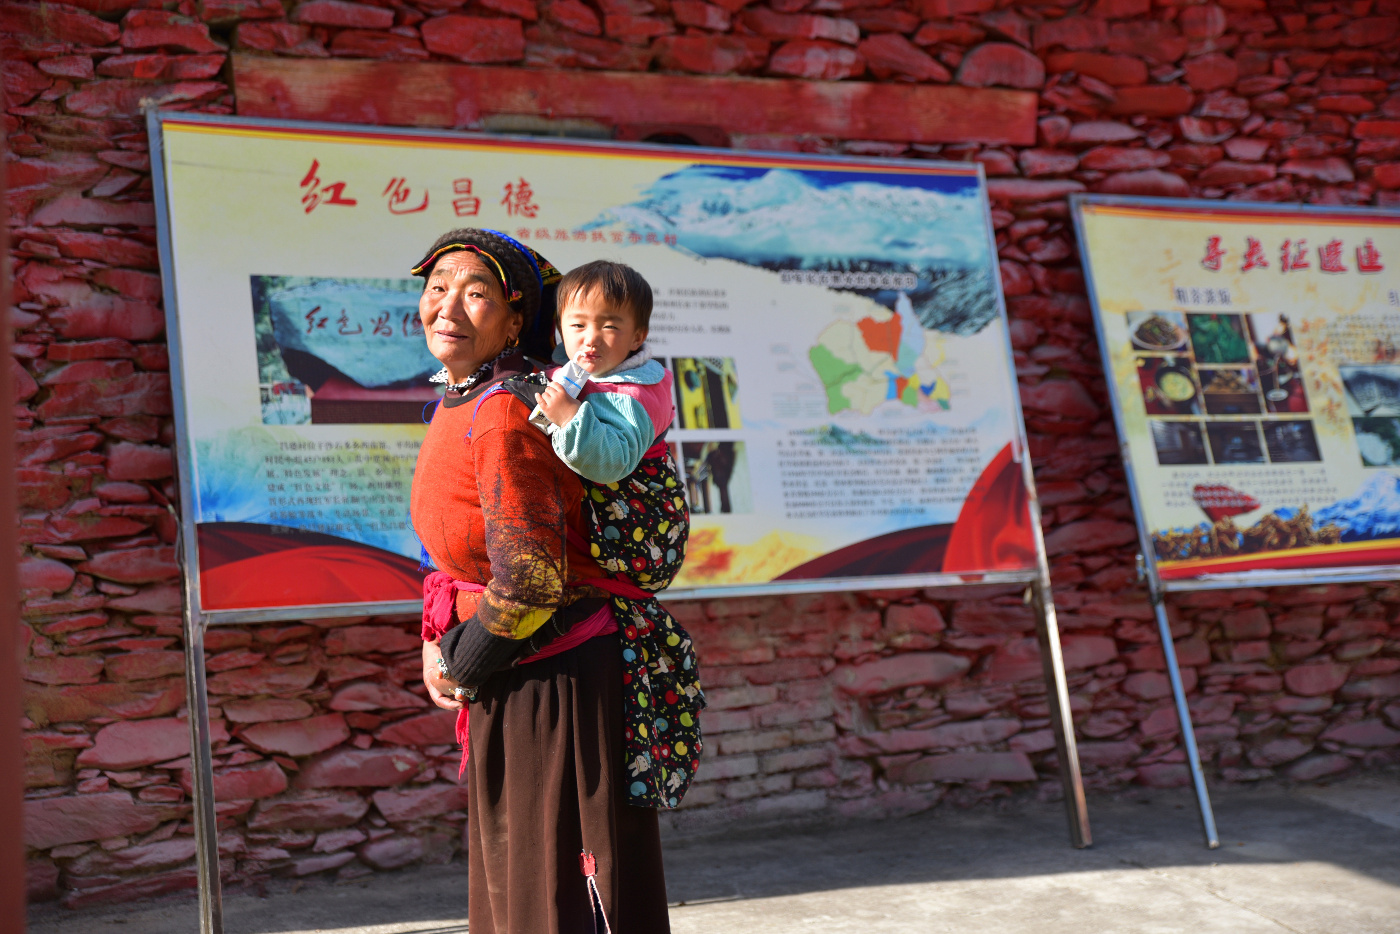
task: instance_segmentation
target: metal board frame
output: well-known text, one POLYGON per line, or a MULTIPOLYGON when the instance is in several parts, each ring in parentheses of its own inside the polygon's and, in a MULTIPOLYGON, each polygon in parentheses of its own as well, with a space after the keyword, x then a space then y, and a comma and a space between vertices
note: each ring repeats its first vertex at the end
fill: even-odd
MULTIPOLYGON (((311 128, 362 134, 404 135, 405 131, 426 138, 487 140, 496 143, 540 144, 539 137, 400 127, 368 127, 363 125, 209 115, 179 111, 163 112, 147 111, 147 129, 151 144, 157 225, 168 338, 174 350, 179 348, 178 300, 174 288, 174 266, 161 129, 164 117, 187 123, 234 124, 292 130, 311 128)), ((1014 570, 970 573, 932 573, 870 577, 841 577, 762 582, 753 584, 668 589, 667 598, 676 600, 854 591, 906 587, 958 586, 963 584, 1028 582, 1036 577, 1035 567, 1014 570)), ((209 625, 314 618, 415 613, 422 609, 419 601, 391 601, 228 609, 199 610, 200 618, 209 625)), ((188 469, 181 471, 180 492, 183 502, 191 502, 198 481, 184 398, 183 360, 171 363, 177 457, 188 469)), ((591 149, 694 154, 697 159, 734 157, 734 150, 709 147, 681 147, 635 142, 617 142, 584 139, 568 141, 591 149)), ((195 516, 187 511, 179 517, 184 540, 183 555, 189 568, 198 568, 195 516)), ((852 157, 782 153, 783 159, 822 166, 843 164, 866 165, 871 160, 852 157)), ((1019 400, 1013 384, 1017 432, 1013 438, 1018 463, 1026 458, 1027 444, 1019 400)), ((996 248, 989 204, 983 204, 988 246, 994 257, 996 248)), ((1006 305, 998 277, 994 277, 998 313, 1007 321, 1006 305)), ((1014 357, 1008 336, 1004 351, 1009 374, 1015 375, 1014 357)), ((929 160, 880 160, 892 166, 903 162, 926 169, 929 160)), ((188 583, 199 607, 199 578, 196 572, 188 583)), ((977 177, 985 187, 985 173, 978 163, 977 177)), ((1035 495, 1034 485, 1027 473, 1027 493, 1035 495)))
MULTIPOLYGON (((212 767, 212 752, 203 635, 209 622, 199 614, 198 573, 194 516, 191 510, 183 510, 178 518, 176 553, 181 572, 184 664, 191 744, 193 813, 196 842, 200 927, 202 934, 223 934, 223 913, 212 767)), ((163 146, 158 111, 147 111, 148 131, 167 342, 172 350, 169 366, 176 433, 175 464, 181 505, 194 502, 190 436, 184 398, 185 375, 179 350, 181 334, 176 295, 163 146)))
MULTIPOLYGON (((1019 394, 1013 386, 1015 460, 1021 465, 1036 556, 1034 568, 976 573, 940 573, 783 581, 727 587, 686 588, 667 592, 667 598, 677 600, 888 589, 902 587, 951 587, 990 584, 1024 584, 1037 616, 1037 631, 1071 843, 1079 849, 1092 843, 1041 519, 1019 394)), ((422 601, 393 601, 205 611, 200 608, 196 518, 192 509, 178 515, 176 550, 182 576, 185 664, 192 744, 194 817, 199 877, 200 927, 202 934, 223 934, 223 916, 203 635, 210 625, 270 622, 310 618, 421 613, 422 601)), ((181 503, 193 503, 197 481, 184 392, 186 381, 180 349, 181 333, 163 139, 164 112, 150 109, 147 118, 167 340, 171 348, 170 371, 176 434, 175 455, 181 503)), ((169 112, 168 116, 183 122, 235 123, 292 129, 308 127, 364 133, 403 133, 403 129, 169 112)), ((413 129, 414 134, 458 139, 478 137, 498 142, 513 139, 526 144, 539 141, 529 137, 413 129)), ((677 147, 642 143, 610 143, 588 140, 590 147, 675 152, 677 147)), ((982 205, 991 256, 997 255, 989 200, 982 205)), ((686 154, 728 156, 732 150, 685 146, 686 154)), ((1004 323, 1008 318, 999 276, 994 278, 998 311, 1004 323)), ((1015 375, 1014 354, 1007 330, 1004 350, 1009 374, 1015 375)), ((816 165, 867 160, 823 156, 810 159, 816 165)), ((979 164, 977 177, 985 187, 985 174, 979 164)))
POLYGON ((1115 383, 1110 349, 1101 324, 1103 319, 1082 217, 1083 205, 1094 205, 1179 208, 1205 213, 1223 203, 1230 214, 1296 212, 1300 217, 1322 209, 1331 214, 1396 217, 1394 210, 1359 207, 1322 206, 1260 202, 1217 202, 1198 199, 1164 198, 1075 193, 1068 196, 1088 294, 1092 307, 1096 335, 1108 385, 1108 393, 1137 528, 1139 545, 1139 575, 1147 587, 1159 632, 1207 848, 1218 848, 1219 838, 1180 672, 1165 599, 1167 593, 1230 589, 1244 587, 1267 587, 1390 581, 1400 580, 1400 566, 1371 566, 1297 571, 1272 569, 1199 575, 1193 578, 1162 580, 1142 507, 1144 492, 1133 466, 1122 407, 1115 383))

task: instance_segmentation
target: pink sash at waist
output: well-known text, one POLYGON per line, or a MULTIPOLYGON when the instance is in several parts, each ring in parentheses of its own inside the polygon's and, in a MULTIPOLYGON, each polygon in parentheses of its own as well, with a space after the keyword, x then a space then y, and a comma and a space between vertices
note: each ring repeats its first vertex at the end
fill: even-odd
MULTIPOLYGON (((444 572, 436 571, 428 574, 423 583, 424 605, 422 624, 423 641, 435 641, 451 628, 457 591, 480 593, 486 588, 478 583, 456 580, 444 572)), ((597 612, 575 624, 569 631, 549 643, 537 653, 522 660, 517 664, 530 664, 570 650, 593 638, 618 631, 618 626, 610 604, 605 604, 597 612)), ((593 586, 610 593, 634 599, 644 599, 652 596, 629 582, 603 578, 590 578, 575 582, 569 586, 593 586)), ((464 771, 469 755, 469 705, 465 704, 459 712, 456 725, 456 740, 464 747, 459 777, 464 771)))
MULTIPOLYGON (((434 571, 426 576, 423 583, 424 605, 422 620, 421 638, 425 641, 436 641, 451 628, 457 590, 479 594, 485 591, 485 586, 473 582, 457 580, 440 571, 434 571)), ((519 663, 526 663, 543 659, 575 647, 593 637, 616 631, 616 622, 608 629, 606 621, 599 623, 596 629, 590 624, 601 614, 594 614, 548 645, 538 653, 519 663)), ((630 599, 643 600, 655 596, 627 581, 608 578, 586 578, 567 585, 571 587, 591 586, 612 594, 630 599)), ((607 617, 611 619, 610 608, 607 617)))

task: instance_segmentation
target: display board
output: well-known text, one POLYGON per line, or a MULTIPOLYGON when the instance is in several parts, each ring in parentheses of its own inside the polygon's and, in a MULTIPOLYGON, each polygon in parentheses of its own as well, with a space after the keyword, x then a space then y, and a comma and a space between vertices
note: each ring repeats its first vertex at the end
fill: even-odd
POLYGON ((406 272, 438 235, 459 225, 498 229, 535 249, 563 271, 597 257, 626 261, 648 278, 656 295, 649 345, 675 375, 677 416, 669 437, 687 487, 693 521, 686 564, 671 593, 759 593, 1036 572, 1036 544, 1029 518, 1023 436, 984 182, 978 164, 852 159, 540 140, 164 114, 155 119, 159 219, 175 375, 187 546, 200 611, 209 613, 418 600, 420 547, 409 524, 408 495, 414 461, 437 390, 416 307, 422 282, 406 272))
POLYGON ((1155 575, 1171 590, 1205 584, 1287 583, 1350 578, 1394 578, 1400 564, 1400 213, 1337 208, 1076 196, 1073 205, 1120 438, 1126 448, 1142 538, 1155 575))

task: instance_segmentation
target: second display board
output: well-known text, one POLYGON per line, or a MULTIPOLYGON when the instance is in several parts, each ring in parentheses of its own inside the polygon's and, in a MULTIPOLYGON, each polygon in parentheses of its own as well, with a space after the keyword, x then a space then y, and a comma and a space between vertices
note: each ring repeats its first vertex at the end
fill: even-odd
POLYGON ((1386 577, 1400 560, 1400 283, 1400 217, 1392 212, 1081 196, 1074 204, 1120 434, 1128 447, 1142 530, 1161 580, 1184 582, 1230 575, 1236 582, 1304 582, 1366 568, 1386 577))

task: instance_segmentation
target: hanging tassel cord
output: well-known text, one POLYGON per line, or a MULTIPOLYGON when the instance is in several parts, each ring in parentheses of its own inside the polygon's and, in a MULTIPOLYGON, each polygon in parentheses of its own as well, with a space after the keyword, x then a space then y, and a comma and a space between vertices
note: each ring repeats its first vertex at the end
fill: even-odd
POLYGON ((580 869, 586 879, 594 921, 594 928, 595 934, 611 934, 610 927, 605 914, 601 898, 596 881, 596 860, 593 854, 586 850, 582 850, 579 857, 580 869))

